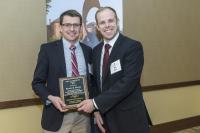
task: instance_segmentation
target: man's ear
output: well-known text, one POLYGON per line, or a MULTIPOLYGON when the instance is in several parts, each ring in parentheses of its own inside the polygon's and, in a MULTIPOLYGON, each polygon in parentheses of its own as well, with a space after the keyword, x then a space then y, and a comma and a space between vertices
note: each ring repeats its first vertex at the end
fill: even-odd
POLYGON ((84 24, 80 25, 80 32, 83 32, 83 25, 84 24))
POLYGON ((59 23, 59 27, 57 28, 59 28, 59 32, 62 33, 63 31, 62 27, 59 23))
POLYGON ((117 23, 118 29, 120 25, 119 26, 119 21, 120 21, 118 17, 117 19, 117 23))
POLYGON ((99 32, 99 27, 97 23, 96 28, 99 32))

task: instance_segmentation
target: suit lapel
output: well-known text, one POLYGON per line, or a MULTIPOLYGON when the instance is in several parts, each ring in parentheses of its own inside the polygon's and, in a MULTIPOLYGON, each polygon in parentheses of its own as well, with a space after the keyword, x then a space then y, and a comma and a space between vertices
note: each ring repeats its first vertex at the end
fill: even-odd
POLYGON ((64 53, 64 49, 63 45, 62 40, 58 40, 60 41, 57 41, 56 49, 58 50, 56 50, 57 54, 55 55, 59 55, 57 57, 57 65, 59 66, 60 64, 61 69, 61 73, 60 71, 61 77, 66 77, 67 75, 66 70, 66 66, 64 53))
POLYGON ((119 55, 119 51, 122 50, 121 45, 122 44, 120 44, 123 39, 123 35, 121 34, 119 34, 119 36, 114 45, 110 54, 108 68, 108 72, 105 78, 104 79, 105 82, 109 76, 107 75, 110 75, 110 66, 113 61, 116 61, 114 59, 116 58, 113 58, 117 56, 118 53, 119 55))
POLYGON ((110 54, 109 61, 109 67, 114 58, 119 52, 117 52, 122 50, 121 47, 120 43, 122 42, 123 38, 122 34, 119 34, 119 36, 114 45, 110 54))
POLYGON ((100 73, 101 65, 100 67, 101 59, 101 54, 103 46, 103 41, 101 44, 100 42, 96 55, 97 55, 96 58, 96 63, 97 61, 96 67, 97 71, 97 75, 98 81, 97 79, 99 87, 97 88, 100 88, 101 84, 100 80, 101 81, 100 73))
POLYGON ((84 46, 83 45, 85 44, 80 43, 80 45, 82 49, 85 61, 86 67, 86 73, 89 74, 88 64, 89 62, 89 57, 86 55, 88 54, 87 51, 88 53, 87 48, 86 50, 84 46))

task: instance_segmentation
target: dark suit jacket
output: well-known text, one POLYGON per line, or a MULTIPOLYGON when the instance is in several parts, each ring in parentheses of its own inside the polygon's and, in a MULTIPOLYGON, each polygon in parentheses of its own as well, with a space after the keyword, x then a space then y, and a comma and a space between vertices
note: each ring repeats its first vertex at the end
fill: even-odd
MULTIPOLYGON (((32 87, 34 91, 40 98, 42 102, 45 105, 48 95, 59 96, 60 96, 59 85, 59 81, 58 79, 62 77, 66 77, 66 67, 65 62, 63 44, 61 39, 57 41, 41 45, 41 48, 38 57, 36 68, 34 73, 34 77, 32 83, 32 87)), ((58 131, 61 126, 63 119, 63 117, 64 113, 62 113, 58 110, 51 104, 49 106, 44 106, 43 110, 42 121, 41 123, 43 128, 50 131, 58 131)), ((85 59, 87 71, 87 77, 89 82, 90 80, 90 76, 88 68, 88 64, 91 64, 91 48, 81 43, 80 43, 85 59)), ((88 83, 89 87, 90 90, 90 83, 88 83)))
POLYGON ((142 46, 139 42, 126 37, 120 34, 117 40, 112 49, 109 60, 109 71, 107 77, 103 80, 102 89, 101 93, 100 86, 100 59, 103 43, 94 48, 93 62, 94 70, 94 75, 96 80, 98 93, 94 99, 100 111, 104 117, 104 120, 109 133, 149 133, 148 125, 144 103, 142 95, 141 90, 140 80, 143 67, 144 60, 143 55, 143 50, 142 46), (120 60, 121 67, 121 71, 111 74, 110 69, 110 65, 117 60, 120 60))

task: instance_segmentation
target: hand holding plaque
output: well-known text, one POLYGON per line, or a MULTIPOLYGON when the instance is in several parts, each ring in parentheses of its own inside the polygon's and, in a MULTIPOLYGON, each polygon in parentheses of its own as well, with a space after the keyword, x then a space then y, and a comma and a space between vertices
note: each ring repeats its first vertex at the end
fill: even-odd
POLYGON ((76 109, 76 105, 80 103, 82 101, 89 98, 88 89, 87 80, 85 76, 80 76, 76 77, 72 77, 60 78, 59 80, 60 90, 60 94, 61 98, 70 109, 76 109))

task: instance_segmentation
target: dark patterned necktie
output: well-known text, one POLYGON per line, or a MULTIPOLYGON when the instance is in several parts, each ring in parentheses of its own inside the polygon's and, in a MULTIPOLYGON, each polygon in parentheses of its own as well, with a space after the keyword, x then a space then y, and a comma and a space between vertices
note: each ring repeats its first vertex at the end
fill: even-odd
POLYGON ((72 45, 70 47, 71 53, 71 57, 72 71, 72 77, 76 77, 79 76, 78 66, 75 52, 76 47, 72 45))
POLYGON ((104 50, 105 48, 104 52, 103 63, 102 74, 102 78, 104 81, 104 79, 107 75, 108 71, 108 67, 109 57, 109 49, 112 47, 108 44, 105 44, 104 50))

